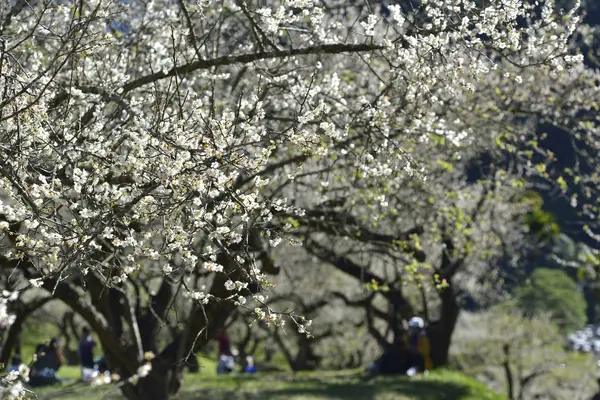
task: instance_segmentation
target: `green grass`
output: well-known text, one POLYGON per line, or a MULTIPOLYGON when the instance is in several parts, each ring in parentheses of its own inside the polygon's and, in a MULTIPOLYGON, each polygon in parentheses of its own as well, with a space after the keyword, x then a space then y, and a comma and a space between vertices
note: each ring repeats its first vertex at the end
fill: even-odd
MULTIPOLYGON (((176 400, 265 400, 335 400, 339 399, 350 400, 430 400, 504 400, 504 398, 491 392, 482 384, 455 372, 442 370, 434 372, 428 376, 418 376, 411 379, 404 377, 387 377, 369 378, 360 371, 323 371, 308 373, 283 373, 249 376, 245 375, 229 376, 215 376, 214 363, 204 358, 200 363, 207 368, 199 374, 190 374, 185 377, 182 391, 176 396, 176 400)), ((122 399, 120 392, 109 387, 90 388, 81 384, 76 384, 69 387, 57 387, 47 388, 37 391, 37 398, 43 400, 51 399, 72 400, 97 400, 104 399, 111 400, 122 399)), ((61 376, 74 375, 73 367, 68 367, 61 371, 61 376)))

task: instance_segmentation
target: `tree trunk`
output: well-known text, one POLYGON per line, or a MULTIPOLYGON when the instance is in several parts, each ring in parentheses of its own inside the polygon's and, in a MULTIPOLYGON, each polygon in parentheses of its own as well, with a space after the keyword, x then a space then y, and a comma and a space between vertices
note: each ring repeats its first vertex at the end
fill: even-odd
POLYGON ((504 359, 505 358, 502 364, 504 369, 507 383, 507 394, 509 400, 514 400, 514 387, 513 376, 510 364, 510 344, 503 344, 504 359))
MULTIPOLYGON (((171 342, 152 362, 152 369, 148 376, 139 380, 136 385, 127 385, 122 388, 123 395, 131 400, 167 400, 178 392, 181 387, 186 365, 185 360, 207 344, 223 327, 234 306, 228 302, 218 302, 203 306, 198 305, 189 317, 189 323, 184 331, 177 335, 171 342)), ((218 282, 212 285, 223 286, 222 282, 218 282)), ((221 276, 216 279, 225 279, 221 276)))
POLYGON ((303 334, 298 334, 302 336, 300 336, 297 341, 298 351, 294 360, 292 367, 294 371, 313 371, 317 369, 321 361, 321 357, 314 353, 312 339, 307 339, 303 334))
POLYGON ((4 368, 10 365, 10 358, 14 348, 16 347, 19 341, 20 336, 23 325, 28 315, 21 314, 16 317, 14 322, 8 330, 8 334, 2 348, 0 355, 0 363, 4 368))
POLYGON ((295 360, 288 348, 286 346, 282 338, 281 338, 277 329, 275 329, 273 333, 274 338, 276 343, 278 344, 280 349, 289 365, 292 370, 295 370, 295 360))
POLYGON ((42 307, 52 298, 48 297, 45 298, 37 299, 28 304, 18 303, 19 305, 15 311, 16 316, 15 320, 8 330, 7 336, 3 344, 0 354, 0 363, 5 366, 9 365, 11 354, 16 347, 20 351, 20 338, 22 327, 29 316, 35 311, 42 307))
POLYGON ((73 350, 71 346, 73 338, 77 339, 77 333, 74 327, 74 313, 69 311, 64 313, 61 323, 59 327, 60 331, 60 334, 64 340, 63 343, 63 354, 66 361, 67 365, 79 365, 80 362, 79 357, 77 350, 73 350))
MULTIPOLYGON (((156 295, 152 297, 150 305, 142 312, 139 302, 131 304, 129 298, 119 291, 109 291, 104 294, 105 281, 93 273, 86 276, 86 286, 92 298, 90 302, 76 282, 64 282, 58 283, 56 279, 46 279, 43 286, 53 297, 62 300, 84 319, 100 340, 106 361, 111 370, 121 375, 124 379, 135 378, 139 367, 145 362, 141 358, 142 352, 151 351, 158 355, 152 360, 152 369, 148 376, 138 379, 135 385, 127 383, 120 388, 122 392, 129 400, 167 400, 180 389, 186 364, 185 360, 215 337, 235 308, 232 302, 225 300, 231 294, 225 287, 225 283, 228 279, 245 280, 245 276, 229 254, 221 253, 217 259, 220 264, 226 266, 226 274, 217 274, 212 283, 210 293, 216 300, 206 305, 196 304, 189 316, 183 329, 173 333, 173 340, 159 353, 156 331, 159 324, 163 322, 172 304, 173 290, 173 283, 165 279, 156 295), (131 327, 132 333, 124 330, 124 322, 131 327), (143 316, 147 316, 148 325, 144 325, 143 316)), ((256 292, 259 288, 255 282, 250 282, 249 288, 239 294, 248 296, 256 292)), ((35 277, 33 265, 29 270, 25 268, 26 277, 31 278, 35 277)))
POLYGON ((157 362, 153 362, 152 369, 146 377, 142 378, 134 385, 128 384, 122 387, 122 394, 128 399, 133 400, 142 400, 146 399, 159 400, 167 400, 173 396, 180 389, 183 376, 183 368, 178 368, 164 360, 157 362))
POLYGON ((272 347, 270 343, 266 342, 268 343, 265 343, 264 352, 264 362, 266 363, 270 363, 273 361, 273 357, 275 353, 276 350, 272 347))
POLYGON ((452 285, 449 283, 447 287, 441 289, 440 297, 441 301, 441 312, 440 319, 431 324, 428 330, 428 333, 431 345, 431 356, 435 367, 444 366, 448 364, 451 341, 452 337, 460 311, 452 285))
POLYGON ((199 373, 200 371, 200 365, 199 363, 196 355, 192 353, 187 357, 186 362, 187 368, 190 373, 199 373))

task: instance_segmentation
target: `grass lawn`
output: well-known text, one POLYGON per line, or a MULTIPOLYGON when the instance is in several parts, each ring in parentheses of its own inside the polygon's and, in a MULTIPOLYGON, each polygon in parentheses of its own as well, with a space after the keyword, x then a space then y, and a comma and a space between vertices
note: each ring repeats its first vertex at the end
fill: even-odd
MULTIPOLYGON (((352 400, 504 400, 504 398, 488 391, 483 385, 460 374, 444 370, 436 371, 428 376, 419 376, 412 379, 404 377, 381 377, 374 379, 368 378, 359 371, 323 371, 308 373, 281 373, 250 376, 216 376, 213 360, 201 359, 201 365, 206 368, 200 373, 186 376, 182 390, 175 399, 183 400, 321 400, 347 399, 352 400)), ((37 399, 92 400, 114 400, 123 398, 119 391, 109 386, 93 388, 78 383, 61 387, 53 387, 36 390, 37 399)), ((67 367, 60 370, 62 377, 78 377, 79 371, 77 367, 67 367)))

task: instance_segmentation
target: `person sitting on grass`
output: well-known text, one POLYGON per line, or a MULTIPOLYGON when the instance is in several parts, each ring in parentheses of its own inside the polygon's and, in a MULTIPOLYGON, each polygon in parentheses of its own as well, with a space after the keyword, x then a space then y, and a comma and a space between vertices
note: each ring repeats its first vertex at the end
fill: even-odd
POLYGON ((412 376, 419 372, 423 372, 431 370, 433 368, 433 364, 430 353, 430 342, 425 329, 423 319, 419 317, 413 317, 409 322, 409 331, 405 334, 403 339, 406 352, 405 358, 406 356, 407 375, 412 376))
POLYGON ((7 372, 19 371, 20 367, 22 363, 22 359, 20 354, 18 353, 16 353, 12 358, 11 363, 12 364, 8 367, 7 372))
POLYGON ((64 360, 61 347, 60 346, 60 342, 58 338, 52 338, 49 343, 47 356, 49 357, 49 361, 50 367, 56 371, 58 371, 63 364, 64 364, 64 360))
POLYGON ((104 355, 101 355, 95 358, 95 369, 97 369, 100 374, 102 374, 109 370, 104 355))
POLYGON ((395 375, 402 374, 406 372, 404 344, 400 337, 397 337, 392 344, 387 347, 379 358, 369 366, 367 368, 368 371, 373 374, 390 375, 395 375))
POLYGON ((246 373, 251 374, 255 374, 257 371, 257 369, 254 363, 254 358, 251 356, 247 356, 246 359, 246 364, 247 364, 243 372, 246 373))
POLYGON ((60 379, 57 377, 57 373, 63 363, 62 352, 58 340, 54 337, 50 342, 48 346, 42 345, 38 345, 36 348, 36 358, 30 370, 30 379, 29 384, 33 387, 47 386, 61 383, 60 379))
POLYGON ((430 344, 424 326, 424 320, 418 317, 413 317, 409 322, 409 328, 408 332, 401 335, 395 335, 393 343, 386 348, 382 356, 367 368, 368 371, 374 374, 390 375, 405 374, 412 376, 419 372, 423 372, 428 371, 433 368, 433 363, 430 354, 430 344))

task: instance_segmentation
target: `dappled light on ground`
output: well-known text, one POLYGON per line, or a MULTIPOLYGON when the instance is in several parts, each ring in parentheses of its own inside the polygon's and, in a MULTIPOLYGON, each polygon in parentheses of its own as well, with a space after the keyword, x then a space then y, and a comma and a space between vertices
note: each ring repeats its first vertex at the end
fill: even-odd
MULTIPOLYGON (((242 375, 221 377, 194 375, 187 375, 181 392, 175 399, 182 400, 256 400, 263 399, 282 400, 286 399, 303 400, 361 400, 365 399, 382 400, 503 400, 500 396, 493 394, 482 385, 459 374, 445 371, 437 371, 428 376, 419 376, 412 379, 404 377, 386 377, 372 378, 359 371, 342 371, 338 372, 319 372, 315 373, 258 375, 251 377, 242 375)), ((59 399, 72 400, 123 399, 118 391, 111 392, 111 387, 91 388, 78 384, 67 387, 46 389, 38 395, 40 400, 59 399)))

